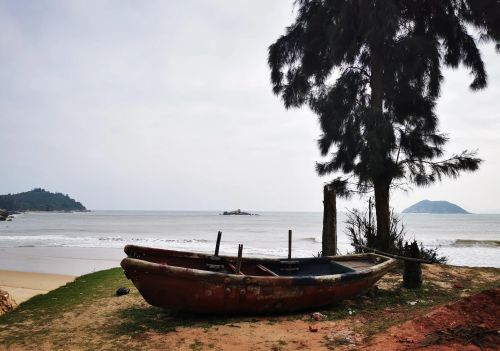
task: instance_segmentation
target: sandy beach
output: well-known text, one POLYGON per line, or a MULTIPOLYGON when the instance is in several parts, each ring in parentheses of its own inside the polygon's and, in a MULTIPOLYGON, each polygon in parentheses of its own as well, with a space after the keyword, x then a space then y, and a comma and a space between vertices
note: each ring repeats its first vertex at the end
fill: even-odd
POLYGON ((46 293, 74 280, 76 276, 118 266, 123 254, 122 250, 102 248, 98 248, 38 247, 21 247, 19 248, 0 248, 0 288, 8 292, 18 305, 36 295, 46 293))
POLYGON ((74 280, 75 276, 67 275, 41 273, 0 270, 0 289, 7 291, 14 300, 19 304, 27 300, 36 295, 44 294, 65 284, 74 280))

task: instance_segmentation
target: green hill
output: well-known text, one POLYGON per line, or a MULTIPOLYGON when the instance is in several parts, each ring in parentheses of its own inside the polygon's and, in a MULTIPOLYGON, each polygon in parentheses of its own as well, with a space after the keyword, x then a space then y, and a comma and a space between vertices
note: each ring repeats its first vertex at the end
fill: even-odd
POLYGON ((470 213, 458 206, 454 204, 447 201, 437 201, 423 200, 403 210, 403 213, 427 213, 450 214, 467 214, 470 213))
POLYGON ((53 193, 40 188, 37 188, 30 191, 16 194, 0 195, 0 208, 10 211, 85 211, 86 209, 81 203, 76 201, 68 196, 61 193, 53 193))

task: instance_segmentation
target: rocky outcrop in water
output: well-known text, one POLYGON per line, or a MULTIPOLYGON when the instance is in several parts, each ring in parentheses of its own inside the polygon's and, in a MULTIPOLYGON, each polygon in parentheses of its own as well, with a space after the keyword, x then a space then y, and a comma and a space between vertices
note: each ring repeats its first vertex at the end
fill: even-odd
POLYGON ((8 211, 4 209, 0 209, 0 221, 11 221, 13 217, 13 215, 18 214, 20 213, 16 211, 8 211))
POLYGON ((224 211, 221 215, 252 215, 256 215, 258 214, 253 214, 248 212, 240 211, 242 210, 238 209, 234 211, 224 211))
POLYGON ((3 209, 0 209, 0 221, 4 221, 8 219, 10 215, 11 214, 7 211, 3 209))

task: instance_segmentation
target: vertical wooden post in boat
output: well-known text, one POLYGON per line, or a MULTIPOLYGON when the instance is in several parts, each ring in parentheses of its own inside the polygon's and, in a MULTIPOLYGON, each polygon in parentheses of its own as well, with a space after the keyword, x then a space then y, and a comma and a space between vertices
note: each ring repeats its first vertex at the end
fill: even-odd
POLYGON ((291 260, 292 241, 292 230, 289 230, 288 233, 288 260, 291 260))
POLYGON ((222 232, 220 231, 218 231, 218 234, 216 243, 215 254, 213 255, 218 256, 219 252, 220 243, 221 239, 221 236, 222 232))
POLYGON ((236 274, 240 274, 241 269, 242 253, 243 248, 243 244, 239 244, 238 247, 238 254, 237 263, 236 274))

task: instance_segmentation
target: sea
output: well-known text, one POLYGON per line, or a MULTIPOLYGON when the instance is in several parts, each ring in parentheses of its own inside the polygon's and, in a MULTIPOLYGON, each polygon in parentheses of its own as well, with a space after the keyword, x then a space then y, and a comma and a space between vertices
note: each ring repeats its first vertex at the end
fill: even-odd
MULTIPOLYGON (((238 244, 243 244, 243 256, 286 257, 288 253, 288 231, 292 229, 292 257, 310 257, 318 255, 321 249, 322 212, 259 212, 254 216, 224 216, 216 212, 110 211, 93 211, 72 213, 32 212, 16 215, 12 221, 0 223, 0 269, 78 275, 118 265, 123 256, 123 247, 128 244, 209 253, 214 251, 218 231, 222 232, 220 254, 237 255, 238 244)), ((406 228, 408 240, 414 238, 426 247, 437 249, 440 255, 446 256, 449 264, 467 266, 500 267, 500 214, 399 214, 406 228)), ((346 233, 346 213, 338 213, 338 246, 341 253, 345 254, 353 251, 346 233)))

